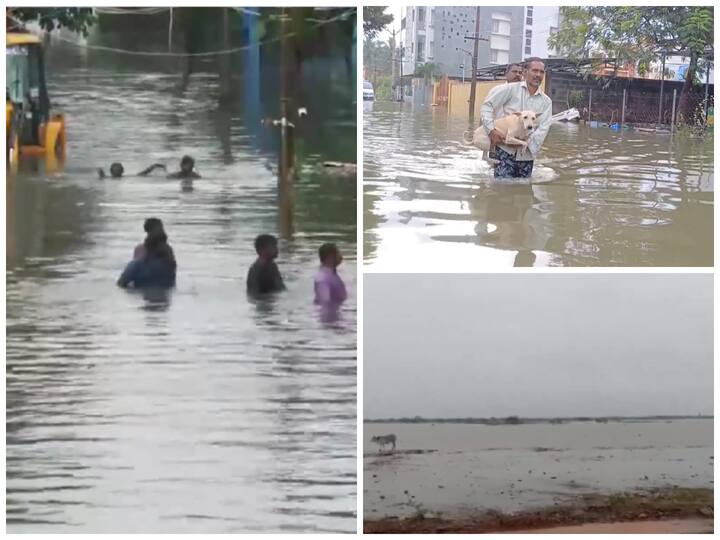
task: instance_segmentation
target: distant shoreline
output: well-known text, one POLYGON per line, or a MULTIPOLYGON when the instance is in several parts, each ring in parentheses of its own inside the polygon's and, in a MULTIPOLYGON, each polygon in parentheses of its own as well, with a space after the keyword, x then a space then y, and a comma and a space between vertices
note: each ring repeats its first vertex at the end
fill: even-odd
POLYGON ((614 416, 592 417, 581 416, 577 417, 536 418, 512 416, 504 417, 476 418, 472 417, 462 418, 438 418, 410 417, 379 419, 364 419, 362 423, 369 424, 389 423, 402 424, 464 424, 497 425, 547 424, 558 424, 582 422, 605 423, 614 422, 619 423, 668 421, 673 420, 714 420, 714 415, 658 415, 656 416, 614 416))

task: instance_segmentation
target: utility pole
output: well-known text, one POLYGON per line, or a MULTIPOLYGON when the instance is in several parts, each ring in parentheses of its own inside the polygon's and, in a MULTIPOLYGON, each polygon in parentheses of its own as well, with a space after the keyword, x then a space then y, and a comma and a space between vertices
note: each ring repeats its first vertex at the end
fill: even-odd
MULTIPOLYGON (((220 102, 225 103, 231 99, 231 64, 232 56, 229 54, 224 54, 219 57, 221 82, 220 89, 220 102)), ((230 29, 230 19, 229 8, 225 7, 222 10, 222 25, 223 47, 226 51, 231 48, 230 29)))
POLYGON ((400 101, 404 103, 404 90, 403 71, 404 47, 402 47, 400 51, 400 59, 399 72, 400 78, 399 82, 400 88, 400 101))
POLYGON ((704 108, 704 120, 705 124, 707 124, 709 105, 708 99, 709 89, 709 76, 710 70, 709 63, 709 59, 705 59, 707 60, 706 66, 706 81, 705 85, 704 108))
POLYGON ((278 180, 281 191, 288 180, 289 167, 288 144, 288 121, 287 117, 288 113, 288 67, 289 59, 287 37, 287 19, 286 8, 282 8, 281 13, 281 41, 280 90, 281 120, 280 118, 281 143, 278 172, 279 176, 278 180))
POLYGON ((664 79, 665 73, 665 69, 666 51, 663 50, 662 53, 661 81, 660 90, 659 105, 658 124, 658 128, 662 123, 663 101, 664 79))
POLYGON ((292 192, 294 171, 294 146, 293 141, 294 125, 289 122, 288 115, 289 91, 289 79, 288 75, 290 56, 288 49, 288 42, 287 21, 289 17, 284 7, 281 11, 281 86, 281 96, 280 100, 281 110, 281 118, 279 122, 281 134, 280 150, 278 172, 278 198, 279 222, 281 234, 286 238, 291 238, 293 231, 293 196, 292 192))
POLYGON ((391 80, 392 100, 395 101, 396 99, 396 44, 395 37, 396 31, 393 27, 392 36, 390 41, 391 53, 391 80))
POLYGON ((476 6, 476 18, 475 33, 473 37, 465 36, 465 40, 470 39, 474 41, 472 61, 471 86, 469 104, 469 122, 472 128, 474 124, 476 90, 477 66, 478 52, 478 41, 490 41, 486 38, 480 38, 479 35, 480 13, 480 6, 476 6))

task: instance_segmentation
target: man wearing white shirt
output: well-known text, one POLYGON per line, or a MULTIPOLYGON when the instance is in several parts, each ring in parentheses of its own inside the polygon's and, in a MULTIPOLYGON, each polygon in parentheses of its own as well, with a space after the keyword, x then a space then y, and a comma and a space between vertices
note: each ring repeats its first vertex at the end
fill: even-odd
POLYGON ((488 94, 481 108, 482 124, 496 150, 496 158, 499 162, 495 168, 494 177, 531 177, 534 160, 538 154, 550 127, 552 114, 552 100, 540 89, 545 73, 544 61, 538 58, 531 58, 526 61, 523 81, 497 86, 488 94), (538 116, 539 124, 538 129, 531 134, 527 141, 527 148, 502 143, 504 136, 494 128, 494 119, 524 110, 533 110, 538 116))

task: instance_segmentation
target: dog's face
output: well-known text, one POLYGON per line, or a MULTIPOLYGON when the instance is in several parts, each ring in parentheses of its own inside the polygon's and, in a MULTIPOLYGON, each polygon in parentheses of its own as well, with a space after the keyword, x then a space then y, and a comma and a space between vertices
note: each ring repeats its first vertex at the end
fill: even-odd
POLYGON ((519 117, 521 121, 526 132, 529 134, 538 129, 539 121, 539 115, 532 111, 522 111, 513 113, 519 117))

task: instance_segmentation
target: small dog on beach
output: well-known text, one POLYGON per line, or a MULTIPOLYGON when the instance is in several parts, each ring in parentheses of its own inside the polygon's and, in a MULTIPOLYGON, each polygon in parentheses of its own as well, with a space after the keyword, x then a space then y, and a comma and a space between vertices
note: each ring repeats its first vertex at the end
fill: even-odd
MULTIPOLYGON (((507 116, 496 119, 494 123, 495 129, 504 135, 504 143, 512 145, 519 145, 526 149, 527 145, 527 139, 533 131, 537 130, 538 126, 538 119, 539 115, 533 111, 528 110, 513 113, 507 116)), ((490 139, 483 126, 479 126, 475 131, 471 140, 469 131, 465 131, 463 135, 463 139, 466 144, 471 144, 483 150, 483 159, 492 163, 497 161, 490 159, 494 153, 490 139)))
POLYGON ((377 443, 380 447, 381 452, 387 444, 392 444, 392 451, 394 451, 396 447, 396 437, 393 433, 388 435, 380 436, 374 436, 371 438, 371 442, 377 443))

